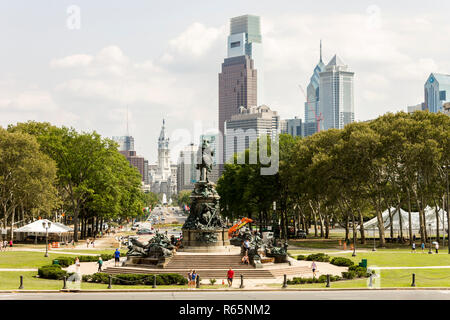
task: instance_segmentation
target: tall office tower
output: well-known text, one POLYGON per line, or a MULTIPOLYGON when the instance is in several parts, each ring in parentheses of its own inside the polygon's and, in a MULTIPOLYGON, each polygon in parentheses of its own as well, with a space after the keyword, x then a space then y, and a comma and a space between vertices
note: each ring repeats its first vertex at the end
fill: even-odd
POLYGON ((443 106, 446 102, 450 102, 450 75, 434 73, 432 73, 428 78, 425 84, 425 108, 431 112, 435 113, 439 112, 443 112, 443 106))
MULTIPOLYGON (((219 133, 223 138, 224 132, 224 125, 225 121, 230 120, 232 115, 238 114, 240 107, 256 106, 259 102, 263 101, 263 68, 262 39, 260 29, 260 17, 251 15, 245 15, 230 19, 230 32, 227 43, 227 57, 222 64, 222 69, 219 75, 219 133)), ((219 158, 223 162, 219 164, 219 175, 223 169, 224 157, 224 144, 221 138, 219 138, 218 144, 219 158)))
POLYGON ((226 133, 225 136, 225 160, 228 162, 233 159, 233 154, 242 152, 250 147, 251 144, 263 135, 268 135, 271 139, 275 139, 276 136, 281 133, 281 121, 276 111, 272 111, 267 105, 261 105, 263 106, 256 107, 240 108, 240 113, 231 117, 231 119, 226 121, 225 126, 226 133))
POLYGON ((137 155, 135 151, 119 151, 122 155, 126 157, 129 162, 131 166, 133 166, 138 169, 141 175, 142 179, 142 180, 145 184, 146 181, 146 174, 148 178, 148 172, 146 172, 145 166, 145 162, 146 160, 142 157, 137 155))
POLYGON ((354 73, 349 71, 348 70, 348 66, 344 64, 340 58, 335 55, 325 68, 325 70, 319 74, 319 85, 320 89, 319 96, 319 109, 323 115, 324 130, 332 128, 342 128, 347 124, 353 122, 355 117, 354 112, 354 88, 353 83, 354 73))
POLYGON ((134 151, 134 138, 131 136, 127 136, 113 136, 112 139, 113 140, 119 144, 119 146, 118 150, 121 151, 134 151))
MULTIPOLYGON (((319 62, 314 69, 313 75, 311 77, 310 82, 307 88, 307 101, 305 102, 304 131, 304 136, 310 136, 318 131, 317 125, 317 121, 316 117, 319 117, 320 113, 319 105, 320 95, 320 73, 324 71, 325 65, 322 60, 322 43, 320 43, 320 58, 319 62)), ((323 128, 323 123, 321 120, 320 129, 321 131, 323 128)))

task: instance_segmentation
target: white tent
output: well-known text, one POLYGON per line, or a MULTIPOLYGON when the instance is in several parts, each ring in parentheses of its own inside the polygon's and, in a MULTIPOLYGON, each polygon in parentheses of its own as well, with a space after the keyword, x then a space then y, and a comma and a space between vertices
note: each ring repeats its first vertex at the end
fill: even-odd
MULTIPOLYGON (((409 213, 401 208, 398 210, 392 206, 390 209, 392 217, 392 222, 389 216, 389 209, 385 210, 382 214, 385 230, 389 230, 392 226, 394 231, 399 232, 402 228, 404 235, 409 232, 409 213)), ((436 209, 428 206, 424 209, 425 215, 425 223, 427 230, 431 227, 432 231, 435 232, 437 225, 437 215, 438 217, 440 230, 446 230, 448 225, 447 222, 447 214, 445 210, 438 208, 438 213, 436 216, 436 209)), ((411 212, 411 222, 413 231, 418 231, 420 228, 420 223, 419 212, 411 212)), ((378 228, 378 222, 377 217, 375 217, 363 224, 365 230, 370 230, 378 228)))
POLYGON ((29 224, 15 230, 14 231, 14 232, 35 233, 46 233, 46 230, 43 225, 43 222, 50 223, 51 225, 49 229, 48 227, 48 233, 55 233, 59 234, 68 232, 73 231, 73 229, 62 224, 52 222, 46 219, 40 219, 42 220, 37 220, 29 224))

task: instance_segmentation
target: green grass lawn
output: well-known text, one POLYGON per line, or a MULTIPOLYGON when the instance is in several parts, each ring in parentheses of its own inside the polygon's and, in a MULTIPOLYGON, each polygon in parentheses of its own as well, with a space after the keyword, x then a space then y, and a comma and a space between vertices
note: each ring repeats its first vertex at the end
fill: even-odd
POLYGON ((6 251, 0 252, 0 268, 13 268, 17 269, 28 268, 37 268, 44 265, 51 264, 54 259, 60 256, 73 256, 71 255, 63 255, 59 253, 49 253, 49 257, 44 257, 44 253, 40 252, 16 251, 6 251))

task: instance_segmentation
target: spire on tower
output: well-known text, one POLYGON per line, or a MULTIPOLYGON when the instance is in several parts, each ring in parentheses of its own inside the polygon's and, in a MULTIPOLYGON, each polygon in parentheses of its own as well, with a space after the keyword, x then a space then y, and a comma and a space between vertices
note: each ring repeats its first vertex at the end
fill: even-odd
POLYGON ((129 121, 128 116, 128 107, 127 105, 126 120, 127 120, 126 127, 126 136, 129 136, 129 123, 128 119, 129 121))
POLYGON ((320 62, 322 62, 322 38, 320 41, 320 62))

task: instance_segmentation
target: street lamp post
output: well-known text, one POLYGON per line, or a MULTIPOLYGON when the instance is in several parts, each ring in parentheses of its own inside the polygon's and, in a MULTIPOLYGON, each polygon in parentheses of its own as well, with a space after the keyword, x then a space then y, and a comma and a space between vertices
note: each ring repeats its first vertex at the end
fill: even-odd
POLYGON ((372 251, 376 251, 376 247, 375 236, 375 226, 373 226, 373 247, 372 251))
POLYGON ((427 226, 429 226, 429 233, 430 243, 429 252, 427 253, 432 254, 432 243, 431 239, 432 241, 431 236, 431 223, 427 226))
POLYGON ((48 257, 48 230, 51 226, 51 222, 49 221, 43 221, 42 224, 46 231, 46 251, 44 256, 47 257, 48 257))
MULTIPOLYGON (((447 165, 442 167, 446 169, 446 197, 447 203, 446 201, 447 207, 447 229, 448 235, 447 233, 448 250, 448 254, 450 254, 450 217, 449 190, 449 180, 448 173, 449 165, 447 165)), ((443 220, 445 220, 444 217, 443 220)))

